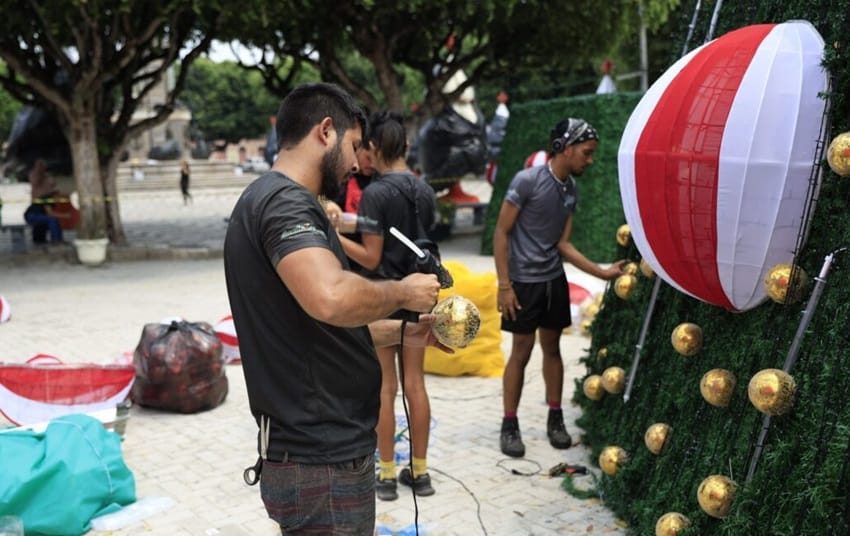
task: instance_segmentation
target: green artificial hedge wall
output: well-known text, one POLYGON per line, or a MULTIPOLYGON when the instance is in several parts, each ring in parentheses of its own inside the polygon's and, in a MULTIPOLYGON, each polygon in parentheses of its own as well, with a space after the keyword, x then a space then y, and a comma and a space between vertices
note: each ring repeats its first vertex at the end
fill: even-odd
POLYGON ((612 262, 617 254, 614 238, 618 227, 625 222, 619 190, 617 171, 617 154, 620 138, 629 116, 642 95, 635 93, 621 93, 608 95, 592 95, 526 103, 513 106, 499 161, 497 174, 487 212, 487 225, 482 236, 482 254, 492 255, 492 237, 499 210, 511 179, 523 167, 528 156, 534 152, 548 149, 550 131, 562 118, 575 117, 586 119, 600 134, 600 144, 594 156, 594 162, 581 177, 576 178, 579 197, 578 209, 575 215, 572 240, 576 247, 589 258, 598 262, 612 262))
MULTIPOLYGON (((795 260, 811 277, 806 298, 798 304, 780 304, 769 301, 745 313, 732 313, 684 295, 662 282, 644 345, 636 349, 654 281, 640 275, 635 292, 624 301, 609 289, 591 327, 592 341, 584 360, 588 374, 601 373, 609 366, 620 366, 630 375, 637 351, 641 357, 630 399, 608 394, 598 402, 584 397, 579 377, 574 401, 584 409, 578 424, 583 430, 583 442, 592 448, 591 464, 606 445, 618 445, 628 452, 629 460, 613 477, 603 474, 597 486, 607 506, 628 523, 630 534, 652 535, 658 518, 671 510, 685 514, 693 524, 682 535, 850 535, 850 322, 850 251, 843 250, 850 245, 850 178, 838 177, 823 163, 823 182, 808 239, 795 260), (826 256, 835 251, 835 261, 823 284, 823 293, 801 342, 798 359, 791 371, 797 385, 795 402, 789 414, 773 417, 753 480, 746 482, 747 472, 764 420, 746 396, 749 379, 760 369, 782 367, 794 339, 814 283, 826 256), (697 503, 697 489, 704 478, 717 473, 733 478, 738 487, 730 513, 720 520, 706 515, 697 503), (713 407, 703 400, 698 386, 704 373, 717 367, 733 371, 738 381, 729 407, 713 407), (681 322, 693 322, 701 326, 705 343, 700 353, 688 358, 673 351, 671 332, 681 322), (674 428, 668 448, 662 455, 651 454, 644 444, 645 429, 660 421, 674 428)), ((847 95, 850 90, 850 0, 820 1, 802 0, 725 3, 719 13, 716 36, 749 24, 804 19, 813 23, 827 43, 825 65, 832 77, 830 124, 824 146, 839 132, 850 130, 847 95)), ((641 255, 633 246, 619 247, 613 240, 614 221, 597 240, 611 242, 620 255, 638 261, 641 255)), ((716 2, 703 2, 694 36, 704 36, 716 2)), ((692 14, 692 3, 681 14, 683 40, 692 14)), ((613 182, 614 173, 606 170, 604 180, 613 182)))

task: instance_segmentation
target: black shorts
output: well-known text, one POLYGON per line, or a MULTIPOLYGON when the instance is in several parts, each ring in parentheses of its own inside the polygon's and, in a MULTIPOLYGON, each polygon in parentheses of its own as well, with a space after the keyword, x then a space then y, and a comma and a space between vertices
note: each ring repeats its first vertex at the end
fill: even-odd
POLYGON ((569 288, 565 273, 552 280, 545 282, 531 283, 513 282, 512 287, 522 309, 516 311, 516 319, 512 321, 502 316, 501 321, 501 329, 508 332, 525 334, 532 333, 539 327, 548 329, 561 330, 571 325, 571 314, 569 288))

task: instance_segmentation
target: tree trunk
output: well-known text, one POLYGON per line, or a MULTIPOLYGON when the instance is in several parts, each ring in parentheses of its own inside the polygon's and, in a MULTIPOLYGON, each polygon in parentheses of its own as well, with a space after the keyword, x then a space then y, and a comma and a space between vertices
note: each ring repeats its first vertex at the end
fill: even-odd
POLYGON ((108 236, 107 231, 107 217, 105 207, 105 192, 101 178, 97 147, 96 124, 94 112, 86 112, 68 117, 67 136, 71 150, 73 173, 78 192, 80 208, 80 225, 77 236, 82 239, 104 238, 108 236))
POLYGON ((108 235, 112 243, 117 244, 125 244, 126 238, 121 220, 117 187, 117 171, 120 159, 121 148, 120 148, 112 154, 107 162, 100 167, 100 179, 103 189, 106 194, 105 208, 106 212, 108 235))

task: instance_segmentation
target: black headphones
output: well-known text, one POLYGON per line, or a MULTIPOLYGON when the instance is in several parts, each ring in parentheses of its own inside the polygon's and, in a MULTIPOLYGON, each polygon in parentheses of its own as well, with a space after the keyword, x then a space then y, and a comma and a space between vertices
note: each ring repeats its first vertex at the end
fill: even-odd
MULTIPOLYGON (((565 131, 553 139, 551 143, 551 146, 553 154, 558 154, 565 150, 568 145, 568 141, 577 139, 591 126, 586 121, 580 120, 569 120, 567 125, 565 131)), ((558 131, 553 129, 552 134, 558 135, 558 131)))

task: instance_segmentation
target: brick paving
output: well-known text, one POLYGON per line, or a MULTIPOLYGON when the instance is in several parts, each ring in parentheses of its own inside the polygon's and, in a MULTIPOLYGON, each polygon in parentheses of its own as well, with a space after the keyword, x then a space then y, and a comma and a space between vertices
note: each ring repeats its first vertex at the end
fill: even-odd
MULTIPOLYGON (((233 188, 194 191, 194 205, 184 207, 177 188, 172 192, 151 191, 122 194, 121 205, 129 246, 111 252, 113 260, 93 269, 76 263, 70 247, 15 255, 0 241, 0 290, 12 307, 12 320, 0 326, 0 360, 20 363, 36 353, 54 354, 67 362, 110 362, 135 348, 144 324, 175 316, 214 324, 229 311, 220 256, 226 218, 240 190, 233 188)), ((546 469, 560 462, 582 464, 597 472, 586 448, 580 445, 561 452, 550 448, 545 433, 546 412, 539 351, 536 347, 527 371, 520 417, 527 453, 523 460, 506 459, 498 449, 501 402, 501 378, 427 376, 434 420, 428 460, 436 495, 417 499, 420 535, 484 535, 626 534, 626 530, 598 500, 578 500, 560 489, 560 479, 547 478, 546 469)), ((132 407, 123 442, 124 459, 135 475, 138 498, 168 497, 176 503, 170 508, 124 529, 91 535, 274 535, 280 532, 265 516, 257 488, 244 485, 241 471, 255 460, 256 426, 250 416, 240 366, 227 366, 230 391, 224 404, 213 410, 187 416, 132 407)), ((585 372, 578 361, 590 342, 579 334, 565 334, 561 343, 566 369, 564 405, 568 429, 576 439, 580 434, 573 423, 580 410, 570 405, 574 380, 585 372)), ((414 502, 409 490, 401 485, 397 502, 377 502, 377 527, 395 533, 413 534, 414 502)), ((474 272, 493 272, 493 258, 479 255, 480 234, 460 233, 440 245, 445 258, 462 262, 474 272)), ((592 476, 575 477, 578 486, 592 486, 592 476)), ((510 350, 510 336, 501 340, 505 356, 510 350)), ((401 400, 397 399, 396 414, 403 415, 401 400)))

